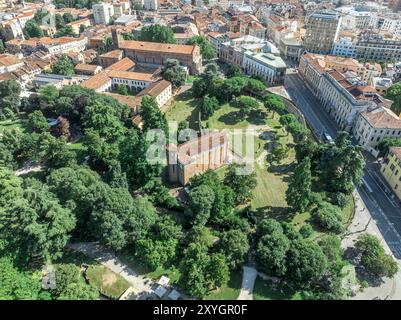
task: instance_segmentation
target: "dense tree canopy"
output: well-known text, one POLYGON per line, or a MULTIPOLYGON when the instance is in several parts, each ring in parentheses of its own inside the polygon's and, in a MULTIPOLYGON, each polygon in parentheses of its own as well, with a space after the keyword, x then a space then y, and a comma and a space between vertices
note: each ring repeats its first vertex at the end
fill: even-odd
POLYGON ((235 201, 242 204, 248 202, 252 197, 252 191, 256 186, 257 182, 256 181, 256 176, 255 172, 251 169, 246 167, 246 165, 231 164, 228 169, 224 181, 234 192, 235 196, 235 201))
POLYGON ((210 42, 203 36, 195 36, 188 40, 187 44, 192 45, 198 45, 200 48, 201 53, 204 60, 208 60, 212 59, 216 57, 216 53, 215 49, 211 46, 210 42))
POLYGON ((74 65, 71 59, 66 55, 62 55, 52 67, 52 72, 55 74, 70 76, 74 74, 75 73, 74 69, 74 65))
POLYGON ((288 186, 286 193, 286 200, 289 206, 295 211, 300 212, 304 212, 307 208, 310 202, 311 189, 312 185, 311 164, 310 160, 307 156, 302 161, 296 168, 288 186))
POLYGON ((162 71, 162 74, 165 79, 171 82, 174 89, 178 88, 184 84, 186 79, 186 73, 183 67, 184 66, 181 66, 179 61, 175 59, 167 59, 162 71))
POLYGON ((401 83, 399 82, 398 82, 394 84, 388 89, 387 90, 385 94, 385 98, 389 99, 394 101, 391 107, 391 108, 397 115, 401 113, 401 83))
POLYGON ((170 26, 165 26, 157 24, 152 24, 154 25, 145 26, 141 29, 141 33, 138 40, 143 41, 162 43, 168 43, 175 44, 174 33, 170 26))

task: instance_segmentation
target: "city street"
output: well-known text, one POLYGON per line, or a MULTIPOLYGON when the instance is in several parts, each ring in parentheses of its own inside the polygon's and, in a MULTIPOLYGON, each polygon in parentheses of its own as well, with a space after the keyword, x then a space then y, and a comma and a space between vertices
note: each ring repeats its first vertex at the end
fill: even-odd
MULTIPOLYGON (((397 259, 401 259, 401 210, 398 201, 392 195, 381 178, 374 158, 370 155, 365 155, 366 165, 364 172, 362 186, 357 188, 358 195, 365 203, 367 208, 391 251, 397 259)), ((292 100, 295 104, 303 113, 310 126, 317 136, 320 138, 325 131, 335 139, 338 128, 335 122, 322 107, 321 104, 308 88, 300 77, 298 73, 294 72, 286 76, 286 89, 292 100)))

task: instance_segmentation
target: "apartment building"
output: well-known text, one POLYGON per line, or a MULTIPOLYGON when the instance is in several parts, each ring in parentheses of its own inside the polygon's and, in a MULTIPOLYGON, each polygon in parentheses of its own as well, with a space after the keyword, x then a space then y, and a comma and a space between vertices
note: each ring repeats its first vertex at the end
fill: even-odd
POLYGON ((382 175, 396 195, 401 201, 401 186, 400 188, 401 182, 401 147, 390 147, 386 160, 383 164, 381 170, 382 175))
POLYGON ((401 39, 393 37, 389 38, 385 37, 384 34, 372 34, 368 33, 361 36, 358 40, 356 44, 356 55, 357 59, 362 59, 368 61, 401 61, 401 39))
POLYGON ((309 16, 305 28, 306 30, 304 38, 304 46, 306 51, 308 52, 324 54, 328 54, 332 52, 334 42, 337 40, 340 29, 341 20, 341 16, 337 12, 323 11, 317 11, 309 16))
POLYGON ((363 112, 358 116, 353 132, 354 136, 360 145, 366 150, 373 151, 380 142, 385 138, 401 138, 401 119, 393 112, 389 109, 384 107, 380 107, 371 111, 363 112))
POLYGON ((360 113, 373 110, 381 106, 390 107, 392 102, 379 96, 374 88, 365 84, 357 77, 347 77, 341 73, 332 69, 327 68, 324 59, 320 56, 306 54, 301 58, 299 72, 305 81, 305 83, 322 103, 322 107, 333 117, 341 129, 347 131, 351 132, 360 113))
POLYGON ((114 8, 112 4, 111 3, 99 2, 101 3, 97 3, 92 6, 94 20, 96 24, 101 24, 105 25, 109 24, 114 14, 114 8))
POLYGON ((24 65, 24 62, 16 56, 7 54, 0 54, 0 74, 2 74, 8 72, 12 72, 16 70, 24 65))
POLYGON ((192 176, 203 173, 209 169, 216 169, 227 163, 228 148, 229 142, 228 138, 224 133, 216 132, 212 132, 190 140, 180 145, 168 144, 167 149, 168 173, 170 182, 175 183, 179 183, 182 185, 187 185, 192 176))

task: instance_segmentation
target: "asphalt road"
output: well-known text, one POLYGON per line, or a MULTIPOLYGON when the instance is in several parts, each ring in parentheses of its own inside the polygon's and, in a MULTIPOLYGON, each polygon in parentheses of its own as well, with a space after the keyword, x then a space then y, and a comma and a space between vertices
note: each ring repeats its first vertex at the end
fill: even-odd
MULTIPOLYGON (((377 225, 383 237, 397 259, 401 259, 401 210, 400 203, 386 185, 378 170, 378 166, 373 157, 369 154, 365 154, 366 166, 364 170, 363 181, 362 186, 357 188, 359 195, 366 205, 372 217, 372 221, 377 225)), ((322 107, 320 102, 306 86, 304 82, 297 73, 293 73, 286 76, 286 89, 295 104, 303 113, 310 126, 315 132, 317 136, 321 137, 324 132, 328 132, 334 139, 339 129, 336 123, 322 107)))

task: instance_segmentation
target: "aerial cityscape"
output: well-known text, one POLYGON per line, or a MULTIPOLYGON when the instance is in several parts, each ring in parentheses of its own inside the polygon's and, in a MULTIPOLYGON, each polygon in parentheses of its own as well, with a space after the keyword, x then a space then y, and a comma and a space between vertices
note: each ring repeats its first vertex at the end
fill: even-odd
MULTIPOLYGON (((0 0, 0 300, 140 300, 161 305, 153 314, 175 314, 184 317, 188 309, 162 309, 162 302, 188 303, 192 300, 238 301, 295 300, 401 300, 401 0, 30 0, 0 0)), ((236 313, 234 306, 219 312, 236 313)))

